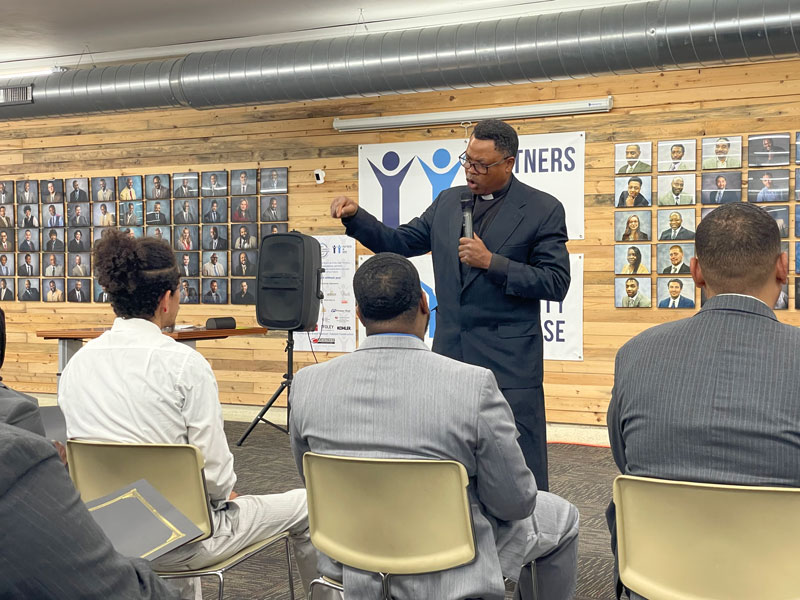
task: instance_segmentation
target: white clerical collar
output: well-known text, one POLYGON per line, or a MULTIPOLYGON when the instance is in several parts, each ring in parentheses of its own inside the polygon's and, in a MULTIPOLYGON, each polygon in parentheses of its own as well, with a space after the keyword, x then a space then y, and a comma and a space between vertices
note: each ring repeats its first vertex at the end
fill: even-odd
POLYGON ((493 200, 494 198, 493 194, 486 194, 488 195, 483 195, 482 194, 481 199, 486 200, 493 200))

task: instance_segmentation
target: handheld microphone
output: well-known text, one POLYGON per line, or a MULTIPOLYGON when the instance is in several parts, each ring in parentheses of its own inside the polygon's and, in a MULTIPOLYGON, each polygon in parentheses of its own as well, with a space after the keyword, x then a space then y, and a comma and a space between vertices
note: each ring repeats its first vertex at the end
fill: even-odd
POLYGON ((473 215, 474 197, 470 192, 466 191, 461 193, 460 199, 462 214, 462 229, 463 237, 469 238, 473 238, 473 215))

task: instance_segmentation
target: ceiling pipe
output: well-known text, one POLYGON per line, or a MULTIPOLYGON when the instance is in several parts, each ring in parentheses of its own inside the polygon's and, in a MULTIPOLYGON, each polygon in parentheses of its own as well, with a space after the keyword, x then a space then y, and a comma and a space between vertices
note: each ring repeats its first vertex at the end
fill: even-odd
POLYGON ((603 75, 680 69, 797 57, 800 53, 800 0, 655 0, 648 2, 462 24, 193 54, 176 59, 77 70, 31 79, 9 78, 5 86, 33 85, 31 104, 0 106, 0 120, 179 107, 208 108, 418 92, 545 81, 603 75))

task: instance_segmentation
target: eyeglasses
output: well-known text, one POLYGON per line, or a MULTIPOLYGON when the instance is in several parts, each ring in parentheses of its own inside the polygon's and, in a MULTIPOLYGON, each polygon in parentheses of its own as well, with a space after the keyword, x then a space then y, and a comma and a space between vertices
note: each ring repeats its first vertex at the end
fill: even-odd
POLYGON ((498 165, 507 160, 511 156, 507 156, 495 162, 488 165, 485 165, 479 162, 475 162, 467 158, 466 151, 459 156, 459 161, 466 169, 472 169, 479 174, 486 174, 491 167, 498 165))

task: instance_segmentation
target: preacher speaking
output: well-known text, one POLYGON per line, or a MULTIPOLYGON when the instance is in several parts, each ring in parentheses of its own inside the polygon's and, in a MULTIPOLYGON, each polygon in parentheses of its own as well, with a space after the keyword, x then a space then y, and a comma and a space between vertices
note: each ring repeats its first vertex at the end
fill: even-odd
POLYGON ((543 343, 540 324, 540 300, 562 301, 568 292, 570 277, 564 206, 555 198, 520 182, 512 175, 519 146, 515 129, 500 121, 488 119, 477 124, 461 159, 468 185, 445 189, 422 215, 395 229, 385 226, 348 196, 337 197, 331 204, 331 216, 342 219, 346 232, 374 252, 393 252, 410 257, 431 252, 438 304, 437 326, 432 350, 452 358, 491 369, 514 414, 525 461, 535 476, 539 489, 548 490, 546 432, 542 379, 543 343), (463 237, 464 212, 471 214, 475 237, 463 237), (467 209, 462 212, 462 195, 467 209))

